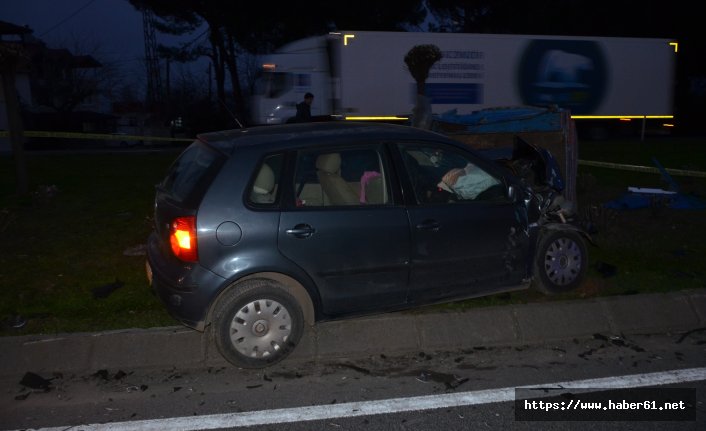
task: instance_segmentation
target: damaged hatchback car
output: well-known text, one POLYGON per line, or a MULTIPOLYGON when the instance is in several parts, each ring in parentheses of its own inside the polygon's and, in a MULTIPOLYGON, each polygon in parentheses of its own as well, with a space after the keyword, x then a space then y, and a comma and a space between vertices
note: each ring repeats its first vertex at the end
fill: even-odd
POLYGON ((533 286, 546 293, 560 292, 577 287, 586 273, 587 251, 582 231, 571 223, 573 215, 561 199, 559 170, 552 169, 551 157, 520 141, 512 158, 494 161, 443 135, 404 126, 359 123, 331 122, 250 128, 202 135, 177 158, 164 180, 157 187, 155 203, 155 229, 148 242, 147 272, 153 288, 173 316, 187 326, 210 333, 221 354, 235 366, 251 368, 268 366, 286 357, 298 343, 306 326, 321 321, 481 296, 533 286))

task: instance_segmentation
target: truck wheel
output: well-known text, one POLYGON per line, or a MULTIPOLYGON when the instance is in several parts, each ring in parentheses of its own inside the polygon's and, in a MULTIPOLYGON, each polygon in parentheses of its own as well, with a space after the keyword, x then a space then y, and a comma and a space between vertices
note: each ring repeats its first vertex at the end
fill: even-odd
POLYGON ((587 268, 587 248, 583 239, 579 233, 571 230, 549 230, 543 232, 540 238, 534 265, 535 274, 533 284, 536 289, 546 294, 554 294, 569 291, 575 288, 583 281, 587 268))
POLYGON ((277 283, 269 280, 249 280, 232 288, 221 297, 215 307, 211 328, 212 336, 219 351, 223 357, 236 366, 244 368, 262 368, 273 364, 283 359, 293 351, 302 336, 304 319, 302 310, 296 299, 277 283))

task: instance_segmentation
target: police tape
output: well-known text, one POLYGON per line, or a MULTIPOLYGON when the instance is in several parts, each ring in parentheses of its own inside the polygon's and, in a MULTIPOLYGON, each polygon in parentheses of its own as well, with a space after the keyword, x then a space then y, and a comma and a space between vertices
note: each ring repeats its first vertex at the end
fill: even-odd
MULTIPOLYGON (((26 131, 23 133, 25 137, 42 138, 84 139, 105 140, 122 141, 159 141, 182 142, 192 142, 194 139, 149 136, 114 134, 89 133, 67 132, 39 131, 26 131)), ((0 137, 9 137, 9 132, 7 131, 0 131, 0 137)))
MULTIPOLYGON (((651 173, 660 173, 659 169, 655 167, 641 166, 637 165, 619 164, 615 163, 594 161, 578 160, 579 165, 614 169, 621 170, 642 172, 651 173)), ((706 172, 700 171, 686 170, 666 168, 665 171, 671 175, 684 176, 699 177, 706 178, 706 172)))

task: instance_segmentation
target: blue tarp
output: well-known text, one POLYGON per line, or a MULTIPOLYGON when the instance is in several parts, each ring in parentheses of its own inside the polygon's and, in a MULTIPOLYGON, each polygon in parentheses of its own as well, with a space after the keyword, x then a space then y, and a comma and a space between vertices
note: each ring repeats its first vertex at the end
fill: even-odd
POLYGON ((676 209, 706 209, 706 201, 695 196, 687 195, 679 192, 679 187, 677 183, 655 157, 651 159, 660 172, 663 181, 669 185, 669 191, 674 192, 670 194, 654 193, 628 193, 617 199, 604 204, 604 207, 614 209, 634 209, 656 207, 664 207, 676 209))
POLYGON ((512 107, 508 108, 498 108, 476 111, 470 114, 459 115, 455 109, 436 116, 434 120, 441 124, 462 125, 467 132, 484 133, 508 132, 512 133, 523 132, 534 132, 557 131, 562 130, 562 110, 533 107, 512 107))

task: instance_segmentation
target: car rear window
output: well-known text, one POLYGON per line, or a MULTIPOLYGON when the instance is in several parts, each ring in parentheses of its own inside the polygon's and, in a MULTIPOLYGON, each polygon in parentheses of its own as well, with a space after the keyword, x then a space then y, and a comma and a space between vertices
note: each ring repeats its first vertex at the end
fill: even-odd
POLYGON ((190 145, 177 159, 173 164, 161 185, 161 189, 173 200, 187 207, 194 208, 198 206, 206 190, 219 171, 225 159, 224 155, 204 144, 198 141, 190 145))

